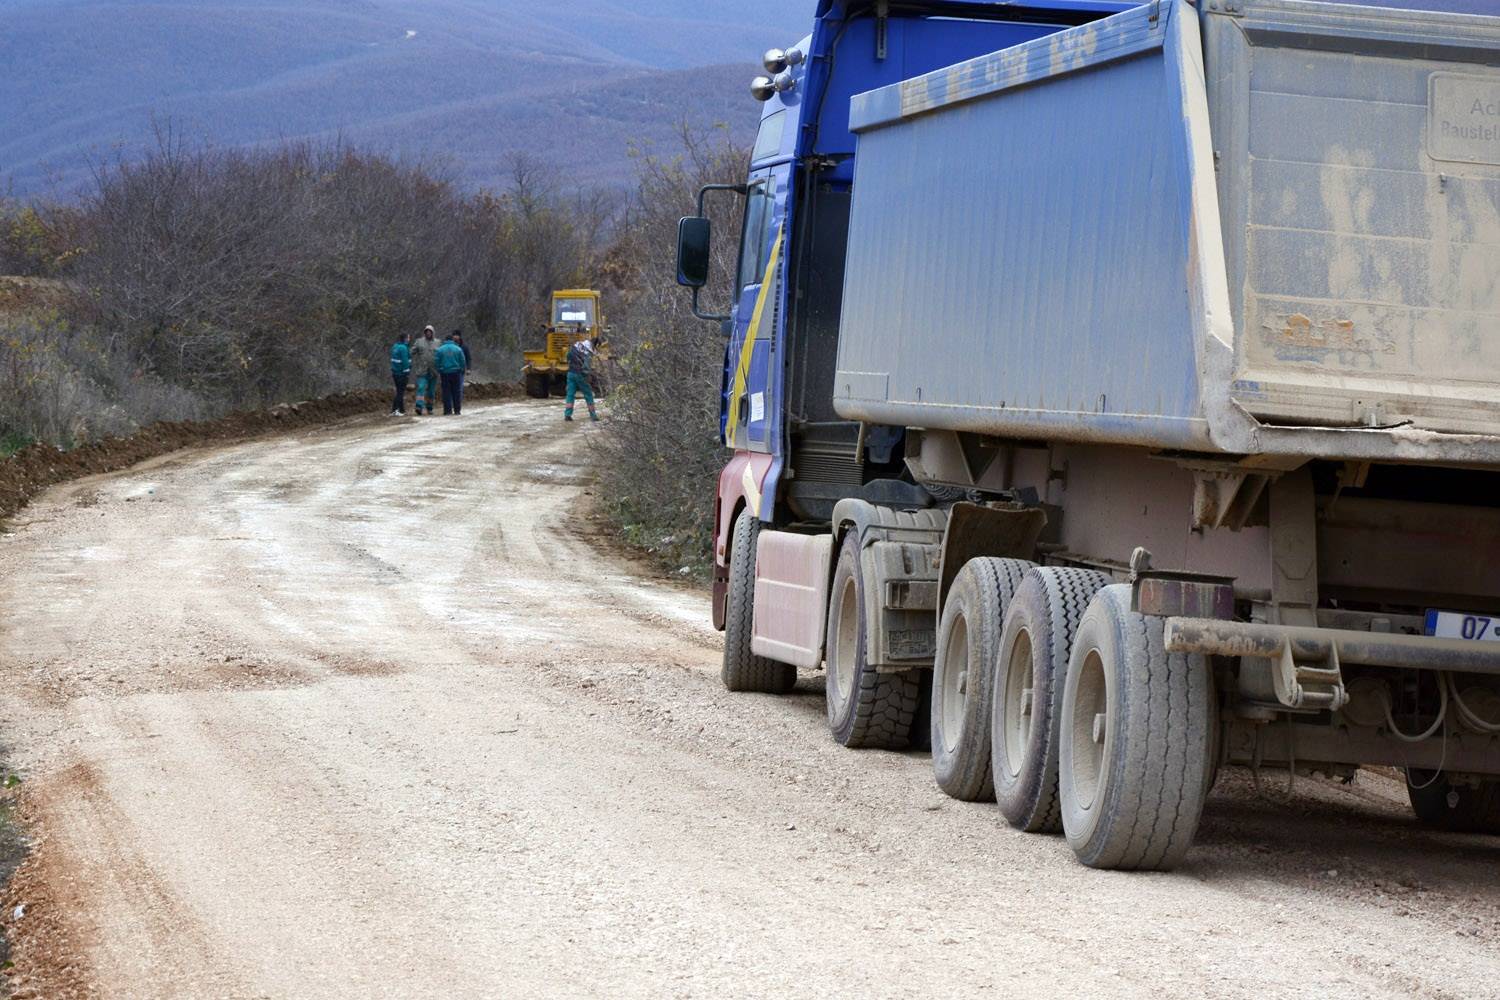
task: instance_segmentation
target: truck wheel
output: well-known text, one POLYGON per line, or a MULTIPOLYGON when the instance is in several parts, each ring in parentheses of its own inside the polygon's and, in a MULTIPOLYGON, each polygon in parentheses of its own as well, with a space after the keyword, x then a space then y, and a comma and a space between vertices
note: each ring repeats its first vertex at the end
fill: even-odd
POLYGON ((1109 585, 1096 593, 1077 629, 1065 679, 1059 734, 1061 819, 1067 841, 1083 864, 1096 868, 1169 870, 1182 861, 1195 833, 1206 795, 1206 769, 1210 766, 1211 680, 1204 656, 1166 653, 1163 644, 1164 619, 1133 613, 1129 585, 1109 585))
POLYGON ((961 801, 990 801, 995 796, 991 778, 991 713, 993 677, 1001 627, 1012 593, 1033 564, 1020 560, 977 556, 963 564, 952 582, 939 625, 932 678, 931 749, 935 779, 941 790, 961 801))
POLYGON ((549 395, 553 397, 564 397, 566 394, 566 373, 553 373, 548 376, 549 395))
POLYGON ((1410 768, 1407 773, 1407 787, 1412 808, 1419 821, 1432 828, 1453 832, 1500 834, 1500 780, 1483 780, 1477 785, 1454 784, 1443 774, 1410 768))
POLYGON ((731 691, 782 694, 792 690, 796 681, 796 667, 753 654, 752 649, 755 567, 758 536, 761 528, 759 519, 747 511, 740 515, 732 529, 725 629, 725 641, 721 675, 724 686, 731 691))
POLYGON ((826 700, 830 728, 837 743, 850 748, 906 749, 909 745, 920 694, 920 670, 881 674, 866 662, 866 618, 858 536, 851 531, 843 541, 831 589, 826 641, 826 700))
POLYGON ((1000 809, 1012 826, 1030 832, 1060 832, 1062 828, 1058 795, 1059 720, 1068 661, 1077 628, 1094 595, 1111 581, 1104 573, 1072 568, 1045 567, 1032 569, 1021 582, 1006 611, 993 684, 995 699, 993 714, 993 786, 1000 809))
POLYGON ((525 390, 528 397, 535 398, 547 398, 549 394, 548 385, 548 377, 545 373, 527 372, 525 376, 525 390))

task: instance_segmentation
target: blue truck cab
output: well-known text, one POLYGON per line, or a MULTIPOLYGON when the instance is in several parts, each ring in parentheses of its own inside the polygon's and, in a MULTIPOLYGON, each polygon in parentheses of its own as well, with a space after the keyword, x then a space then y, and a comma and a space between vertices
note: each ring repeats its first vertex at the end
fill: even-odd
MULTIPOLYGON (((861 425, 838 418, 832 403, 856 138, 849 128, 853 96, 1136 7, 1132 0, 1031 0, 1025 4, 975 0, 896 4, 850 0, 819 0, 812 33, 793 46, 765 54, 767 75, 752 82, 752 94, 764 104, 746 183, 729 187, 744 197, 742 237, 728 316, 701 316, 720 322, 727 334, 721 393, 720 437, 733 453, 721 473, 716 504, 714 624, 723 629, 731 529, 742 511, 765 523, 826 521, 836 501, 853 493, 900 490, 901 429, 861 425)), ((687 263, 678 269, 681 283, 700 287, 707 279, 706 264, 687 263)), ((683 223, 706 251, 703 218, 683 223)))

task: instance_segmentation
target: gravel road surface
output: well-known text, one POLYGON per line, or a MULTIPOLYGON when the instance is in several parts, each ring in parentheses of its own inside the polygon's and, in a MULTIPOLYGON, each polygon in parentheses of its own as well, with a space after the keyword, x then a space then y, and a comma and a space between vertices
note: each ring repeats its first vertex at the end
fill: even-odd
POLYGON ((1060 839, 1007 830, 994 807, 948 801, 933 784, 927 755, 842 751, 826 735, 821 676, 806 676, 790 697, 728 695, 718 682, 719 643, 702 593, 655 578, 617 553, 591 511, 588 423, 563 425, 557 405, 521 402, 476 408, 459 419, 364 420, 284 438, 186 454, 49 493, 0 535, 0 724, 37 844, 7 896, 16 994, 40 997, 935 997, 980 996, 1241 997, 1500 996, 1500 839, 1428 833, 1413 825, 1394 781, 1365 773, 1351 786, 1265 776, 1259 792, 1242 773, 1222 778, 1187 866, 1172 875, 1101 874, 1078 867, 1060 839))

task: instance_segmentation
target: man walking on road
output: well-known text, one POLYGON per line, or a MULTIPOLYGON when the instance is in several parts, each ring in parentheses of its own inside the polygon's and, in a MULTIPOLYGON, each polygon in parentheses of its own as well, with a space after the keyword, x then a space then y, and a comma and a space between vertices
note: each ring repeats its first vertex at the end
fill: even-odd
POLYGON ((402 332, 393 347, 391 353, 391 368, 395 391, 393 401, 392 416, 405 415, 404 398, 412 366, 410 349, 408 345, 409 334, 402 332))
POLYGON ((582 392, 592 421, 599 421, 595 406, 595 400, 590 380, 593 357, 597 344, 596 339, 586 339, 574 343, 567 353, 568 370, 566 384, 565 410, 564 417, 565 421, 572 421, 575 401, 578 392, 582 392))
POLYGON ((466 366, 466 357, 463 349, 455 339, 462 336, 460 331, 454 331, 435 352, 435 364, 441 380, 441 389, 444 415, 457 415, 461 413, 463 379, 466 366))
POLYGON ((410 346, 411 371, 416 376, 416 387, 415 410, 417 415, 431 415, 434 411, 434 398, 437 380, 437 371, 435 365, 435 356, 439 345, 436 340, 434 328, 430 325, 424 328, 423 335, 410 346))

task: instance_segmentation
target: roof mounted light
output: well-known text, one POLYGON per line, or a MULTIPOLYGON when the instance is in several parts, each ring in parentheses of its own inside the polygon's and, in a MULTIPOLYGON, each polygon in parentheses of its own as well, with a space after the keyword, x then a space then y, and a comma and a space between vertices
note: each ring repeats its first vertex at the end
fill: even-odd
POLYGON ((780 93, 787 93, 795 88, 796 81, 793 74, 790 70, 783 70, 774 76, 773 85, 775 90, 780 93))
POLYGON ((775 95, 777 88, 774 80, 768 76, 761 75, 754 78, 750 86, 750 92, 757 101, 764 102, 769 100, 775 95))
POLYGON ((774 75, 780 73, 788 68, 801 64, 805 60, 805 55, 797 46, 785 50, 774 48, 767 50, 763 57, 763 64, 767 72, 774 75))

